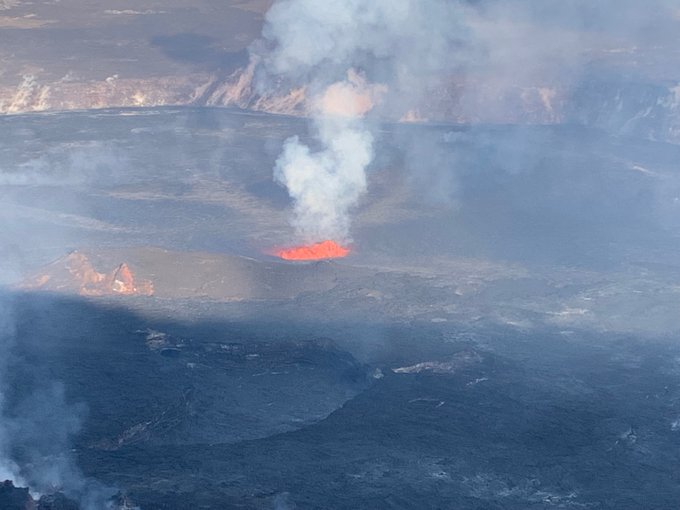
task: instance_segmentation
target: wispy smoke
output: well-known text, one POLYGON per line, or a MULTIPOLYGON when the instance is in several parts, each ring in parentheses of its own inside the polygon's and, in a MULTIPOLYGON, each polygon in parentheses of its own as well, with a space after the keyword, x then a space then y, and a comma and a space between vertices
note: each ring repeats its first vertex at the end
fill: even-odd
MULTIPOLYGON (((10 289, 24 269, 27 249, 16 238, 17 231, 38 235, 43 233, 27 222, 22 223, 13 213, 12 200, 8 199, 0 209, 0 251, 3 261, 0 267, 0 481, 12 480, 16 486, 28 486, 35 497, 60 491, 79 504, 83 510, 102 510, 109 507, 108 501, 114 491, 83 475, 71 451, 74 437, 80 431, 85 410, 83 405, 70 403, 63 385, 41 375, 39 384, 32 388, 32 382, 21 379, 17 382, 17 373, 31 363, 22 356, 23 337, 20 319, 22 312, 21 298, 10 289)), ((110 153, 94 145, 78 149, 45 151, 41 156, 16 165, 0 166, 0 183, 6 196, 11 196, 13 188, 24 185, 75 186, 85 183, 94 178, 94 170, 106 165, 111 159, 110 153)), ((58 237, 64 236, 58 227, 51 235, 58 237)))
POLYGON ((316 0, 283 0, 276 3, 267 14, 262 41, 252 48, 253 58, 260 65, 255 81, 262 94, 284 81, 292 88, 303 86, 312 105, 314 148, 294 137, 286 141, 275 169, 275 180, 286 186, 295 203, 293 222, 299 235, 307 242, 326 239, 347 240, 350 235, 350 213, 366 190, 366 171, 374 158, 374 137, 366 118, 373 110, 393 108, 404 94, 412 96, 422 91, 419 80, 424 76, 456 66, 449 54, 454 45, 456 5, 443 0, 418 1, 414 0, 377 0, 369 3, 353 0, 342 2, 320 2, 316 0))
POLYGON ((113 147, 102 143, 92 142, 82 144, 77 147, 57 147, 46 149, 40 154, 7 168, 0 163, 0 186, 11 186, 36 185, 70 187, 88 184, 95 181, 100 182, 111 182, 117 177, 118 169, 125 166, 127 162, 122 154, 113 147))
POLYGON ((18 486, 29 486, 36 496, 60 490, 78 503, 83 510, 103 510, 111 507, 109 501, 116 491, 85 477, 77 466, 71 451, 71 443, 74 436, 80 429, 85 407, 78 404, 72 405, 67 403, 63 385, 51 382, 37 389, 28 397, 10 405, 4 390, 9 387, 11 362, 20 362, 14 353, 18 342, 18 332, 16 326, 16 303, 13 295, 0 289, 0 480, 11 480, 18 486))
POLYGON ((10 361, 10 355, 15 337, 14 307, 14 303, 12 299, 4 294, 0 294, 0 480, 13 480, 18 484, 25 484, 24 480, 20 476, 19 471, 19 467, 11 458, 9 454, 10 448, 10 432, 8 429, 8 424, 3 415, 3 411, 5 407, 6 396, 4 392, 7 368, 10 361))

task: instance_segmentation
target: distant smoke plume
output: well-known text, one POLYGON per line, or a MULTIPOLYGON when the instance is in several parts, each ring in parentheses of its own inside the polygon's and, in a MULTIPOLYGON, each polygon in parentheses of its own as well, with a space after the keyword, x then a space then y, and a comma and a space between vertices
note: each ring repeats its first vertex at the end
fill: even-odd
POLYGON ((366 190, 366 171, 374 157, 374 136, 366 119, 375 110, 393 108, 401 96, 421 93, 420 82, 428 75, 452 64, 449 52, 454 43, 456 9, 452 3, 442 0, 392 0, 325 2, 314 0, 281 0, 273 5, 267 15, 262 41, 252 48, 253 60, 259 64, 255 76, 256 86, 262 95, 284 82, 292 89, 305 90, 311 109, 314 144, 304 144, 297 136, 287 140, 275 167, 275 180, 284 185, 295 202, 292 222, 301 238, 308 242, 330 239, 345 241, 350 237, 350 213, 366 190))

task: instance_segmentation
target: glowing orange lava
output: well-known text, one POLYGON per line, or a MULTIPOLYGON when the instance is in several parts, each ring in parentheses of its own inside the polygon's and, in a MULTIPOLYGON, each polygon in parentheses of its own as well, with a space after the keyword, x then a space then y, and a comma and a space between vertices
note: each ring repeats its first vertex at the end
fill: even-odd
POLYGON ((349 254, 350 249, 342 246, 331 240, 325 241, 309 245, 305 245, 277 251, 276 255, 285 260, 298 260, 298 261, 327 259, 344 257, 349 254))

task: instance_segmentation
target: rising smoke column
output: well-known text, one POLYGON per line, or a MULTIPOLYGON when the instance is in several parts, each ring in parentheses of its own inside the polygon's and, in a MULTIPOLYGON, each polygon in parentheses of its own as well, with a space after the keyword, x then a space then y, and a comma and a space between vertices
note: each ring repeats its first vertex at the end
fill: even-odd
POLYGON ((305 242, 315 242, 330 239, 347 242, 349 234, 349 213, 366 189, 366 169, 373 159, 373 136, 363 123, 363 116, 372 109, 376 98, 384 91, 384 86, 370 85, 353 70, 349 70, 347 80, 332 84, 316 100, 314 106, 315 113, 314 126, 321 149, 315 152, 296 136, 285 141, 283 151, 276 164, 274 176, 275 180, 285 186, 295 202, 292 222, 298 233, 305 242))
POLYGON ((423 90, 422 83, 429 76, 451 65, 450 51, 454 44, 456 5, 446 0, 278 0, 267 14, 262 40, 251 48, 251 54, 258 67, 255 76, 256 87, 263 96, 284 81, 294 90, 305 90, 311 119, 312 143, 303 143, 298 136, 287 139, 274 170, 274 179, 286 187, 294 203, 292 223, 302 241, 309 243, 327 240, 348 241, 350 237, 350 214, 366 191, 366 171, 375 156, 374 138, 368 119, 370 113, 382 114, 408 95, 413 99, 423 90))

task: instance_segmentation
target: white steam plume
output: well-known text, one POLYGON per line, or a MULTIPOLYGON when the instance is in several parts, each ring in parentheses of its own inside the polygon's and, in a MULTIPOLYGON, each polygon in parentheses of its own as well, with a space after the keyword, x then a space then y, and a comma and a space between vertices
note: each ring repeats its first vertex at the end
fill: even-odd
POLYGON ((287 140, 275 167, 275 180, 286 186, 294 202, 293 224, 301 238, 307 242, 327 240, 348 241, 350 234, 350 213, 366 190, 366 170, 374 158, 373 136, 365 117, 379 105, 387 108, 401 96, 417 94, 417 83, 421 76, 440 70, 450 62, 449 51, 453 44, 450 32, 455 32, 453 22, 456 5, 445 0, 280 0, 268 11, 262 41, 252 48, 253 60, 257 62, 256 83, 262 94, 281 85, 281 79, 292 87, 304 87, 312 106, 314 149, 295 136, 287 140))
POLYGON ((347 80, 333 84, 315 101, 315 118, 316 136, 322 147, 320 151, 314 151, 295 136, 285 142, 283 152, 277 161, 274 177, 276 181, 286 186, 291 197, 295 200, 293 224, 301 237, 307 242, 329 239, 347 241, 349 234, 349 213, 366 189, 366 169, 373 158, 373 137, 362 121, 363 115, 372 109, 375 99, 384 89, 379 86, 369 86, 360 75, 350 69, 347 80))

